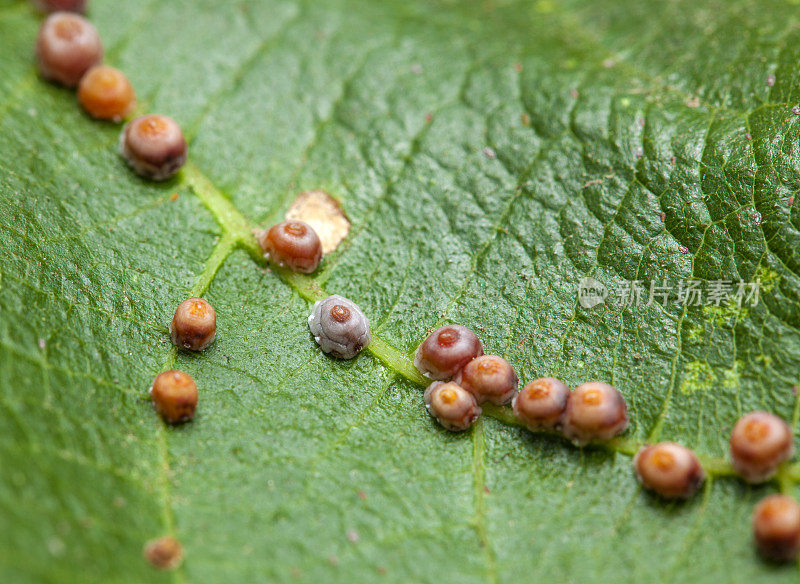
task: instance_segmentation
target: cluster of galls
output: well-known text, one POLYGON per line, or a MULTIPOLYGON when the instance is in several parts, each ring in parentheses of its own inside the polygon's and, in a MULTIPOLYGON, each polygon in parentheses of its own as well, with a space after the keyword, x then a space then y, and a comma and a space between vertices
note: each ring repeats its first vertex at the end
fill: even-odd
MULTIPOLYGON (((625 431, 628 425, 627 404, 618 390, 609 384, 595 381, 582 384, 572 390, 560 380, 547 377, 528 382, 517 394, 518 377, 512 366, 502 357, 484 354, 483 346, 475 333, 461 325, 447 325, 433 331, 417 349, 414 362, 416 367, 433 381, 425 391, 424 398, 428 411, 442 426, 451 431, 465 431, 478 419, 484 402, 502 406, 511 402, 515 416, 531 431, 558 432, 578 446, 609 440, 625 431)), ((773 477, 781 464, 793 456, 793 434, 788 424, 776 416, 765 412, 753 412, 742 417, 734 427, 730 440, 731 465, 743 479, 751 483, 761 483, 773 477)), ((695 494, 704 481, 706 474, 697 455, 690 449, 672 441, 643 446, 633 458, 635 473, 642 486, 666 499, 686 499, 695 494)), ((773 495, 766 498, 756 507, 753 518, 754 535, 758 549, 766 558, 782 561, 797 559, 800 548, 800 504, 786 495, 773 495)))
MULTIPOLYGON (((198 391, 196 383, 189 374, 178 370, 170 370, 159 374, 153 382, 150 391, 155 409, 168 424, 178 424, 191 421, 194 417, 198 401, 198 391)), ((213 307, 203 298, 190 298, 179 304, 174 314, 170 327, 171 340, 176 347, 196 352, 203 351, 213 342, 216 336, 216 313, 213 307)))
MULTIPOLYGON (((104 50, 100 35, 91 22, 79 14, 85 11, 85 1, 63 0, 39 0, 38 5, 51 14, 44 21, 37 36, 36 53, 40 74, 46 79, 69 88, 77 88, 79 102, 86 112, 95 119, 120 122, 131 116, 136 107, 136 96, 132 85, 124 73, 110 66, 102 65, 104 50)), ((119 146, 120 154, 137 173, 146 178, 159 181, 173 177, 187 160, 187 144, 181 129, 175 121, 166 116, 153 114, 137 117, 122 129, 119 146)))
MULTIPOLYGON (((793 433, 789 425, 782 419, 768 412, 756 411, 745 415, 737 421, 731 433, 729 448, 732 464, 737 473, 747 482, 757 484, 769 480, 778 472, 780 465, 791 459, 794 453, 793 433)), ((752 520, 754 537, 758 550, 765 558, 775 561, 795 561, 800 553, 800 506, 791 496, 775 494, 762 499, 755 507, 752 520)))
MULTIPOLYGON (((324 352, 341 359, 351 359, 370 343, 371 339, 369 321, 359 307, 348 299, 338 295, 331 295, 324 299, 316 302, 308 319, 309 328, 316 342, 324 352)), ((312 274, 317 268, 323 256, 321 240, 313 228, 307 223, 297 220, 287 220, 272 226, 260 234, 258 240, 265 257, 276 266, 283 267, 302 274, 312 274)))
POLYGON ((484 354, 483 345, 474 332, 460 325, 447 325, 434 330, 417 349, 414 361, 416 367, 426 376, 435 381, 426 389, 424 397, 427 409, 445 428, 455 431, 467 430, 481 414, 481 403, 488 402, 498 406, 513 402, 513 410, 518 419, 533 431, 558 431, 578 446, 595 441, 606 441, 624 432, 628 425, 627 404, 617 389, 607 383, 591 382, 579 386, 572 391, 561 381, 553 378, 541 378, 530 382, 518 393, 518 377, 512 366, 503 357, 484 354))

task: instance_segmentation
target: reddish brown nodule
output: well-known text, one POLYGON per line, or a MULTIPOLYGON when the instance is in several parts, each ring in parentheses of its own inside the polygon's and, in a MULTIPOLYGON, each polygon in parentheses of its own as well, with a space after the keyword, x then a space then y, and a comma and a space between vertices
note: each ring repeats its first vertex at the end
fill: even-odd
POLYGON ((119 122, 129 116, 136 107, 136 97, 132 86, 126 76, 119 70, 104 64, 90 68, 80 81, 78 92, 78 99, 83 108, 94 118, 119 122))
POLYGON ((589 382, 577 387, 570 396, 563 418, 562 429, 565 436, 577 445, 585 445, 592 441, 606 441, 624 432, 628 425, 627 406, 624 399, 618 390, 609 384, 598 382, 589 382))
POLYGON ((69 12, 84 13, 86 9, 87 0, 34 0, 34 5, 40 10, 46 12, 69 11, 69 12))
POLYGON ((425 390, 424 399, 429 413, 445 428, 452 431, 462 431, 468 429, 477 420, 481 413, 481 409, 472 394, 454 382, 434 382, 425 390))
POLYGON ((345 306, 340 304, 335 304, 330 310, 330 314, 331 318, 337 322, 342 323, 346 322, 351 318, 351 313, 349 309, 345 306))
POLYGON ((800 551, 800 505, 790 496, 779 494, 774 494, 763 499, 755 506, 752 523, 755 541, 759 551, 765 558, 776 561, 792 561, 796 560, 800 551))
POLYGON ((150 390, 155 409, 163 418, 165 422, 172 424, 182 423, 192 420, 195 414, 198 401, 198 389, 192 377, 182 371, 172 370, 159 374, 155 379, 150 390))
POLYGON ((676 443, 668 442, 664 442, 644 447, 634 457, 634 466, 637 477, 644 487, 653 491, 665 498, 676 499, 685 499, 691 497, 697 490, 705 479, 705 473, 697 457, 693 451, 676 443))
POLYGON ((513 408, 515 415, 531 430, 553 430, 560 427, 562 417, 566 408, 570 393, 568 386, 558 379, 546 377, 537 379, 526 384, 514 399, 513 408))
POLYGON ((418 348, 415 354, 414 363, 418 370, 426 376, 432 379, 439 380, 450 378, 456 374, 468 363, 476 357, 483 355, 483 346, 475 333, 462 325, 447 325, 437 329, 430 334, 418 348))
POLYGON ((155 114, 150 114, 135 118, 123 128, 120 138, 120 153, 129 165, 141 176, 156 181, 166 180, 176 174, 185 163, 187 158, 187 144, 180 126, 172 119, 166 116, 155 114))
POLYGON ((504 358, 494 355, 482 355, 468 362, 457 374, 454 381, 473 395, 479 404, 488 401, 496 405, 504 405, 513 399, 517 392, 518 382, 518 377, 512 366, 504 358))
POLYGON ((151 541, 146 544, 144 550, 144 556, 148 562, 158 569, 167 570, 173 569, 181 564, 183 557, 183 548, 179 541, 172 537, 166 536, 151 541))
POLYGON ((176 310, 170 328, 172 342, 177 346, 191 351, 202 351, 214 341, 216 333, 216 316, 214 308, 205 300, 200 298, 190 298, 179 305, 176 310))
POLYGON ((793 434, 788 424, 779 417, 763 411, 757 411, 745 415, 737 421, 730 436, 730 454, 734 469, 748 482, 757 483, 766 481, 774 475, 779 465, 792 457, 794 451, 793 434))
POLYGON ((44 78, 68 87, 75 87, 88 69, 102 62, 103 50, 101 39, 96 29, 88 20, 77 14, 66 12, 54 12, 42 24, 37 38, 36 53, 40 72, 44 78))
POLYGON ((315 231, 307 224, 301 221, 284 221, 271 227, 261 235, 259 242, 265 254, 273 262, 279 266, 287 266, 293 271, 303 273, 312 273, 317 267, 322 257, 322 248, 320 240, 315 231))

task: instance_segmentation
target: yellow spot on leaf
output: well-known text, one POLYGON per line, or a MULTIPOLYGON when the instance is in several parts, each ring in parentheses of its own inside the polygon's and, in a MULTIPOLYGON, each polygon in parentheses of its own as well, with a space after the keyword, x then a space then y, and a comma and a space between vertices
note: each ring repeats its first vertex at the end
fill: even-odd
POLYGON ((350 228, 350 222, 344 213, 339 203, 331 196, 320 189, 299 194, 289 208, 285 216, 286 220, 298 220, 306 222, 315 230, 321 241, 323 253, 328 254, 335 250, 348 233, 350 228))

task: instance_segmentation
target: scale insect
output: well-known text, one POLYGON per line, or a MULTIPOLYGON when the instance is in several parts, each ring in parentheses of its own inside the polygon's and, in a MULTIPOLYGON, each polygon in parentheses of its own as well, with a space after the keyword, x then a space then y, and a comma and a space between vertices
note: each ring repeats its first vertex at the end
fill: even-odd
POLYGON ((285 266, 295 272, 308 274, 315 271, 322 258, 322 245, 319 237, 312 227, 303 221, 289 220, 274 225, 262 233, 259 239, 259 243, 264 253, 272 262, 281 267, 285 266))
POLYGON ((702 484, 705 479, 705 473, 696 454, 690 449, 672 442, 662 442, 641 448, 635 456, 633 462, 637 478, 643 486, 668 499, 686 499, 692 496, 702 484))
POLYGON ((98 30, 85 18, 72 12, 54 12, 44 20, 38 34, 36 44, 36 54, 40 74, 46 79, 70 88, 77 86, 86 71, 102 62, 103 54, 103 46, 98 30))
POLYGON ((34 0, 34 4, 40 11, 51 13, 49 12, 66 11, 84 14, 86 10, 87 0, 34 0))
POLYGON ((757 548, 762 556, 773 561, 786 562, 796 561, 800 549, 800 506, 791 496, 780 494, 774 494, 766 497, 757 504, 753 512, 752 523, 754 538, 757 548))
POLYGON ((315 303, 307 322, 316 342, 324 352, 341 359, 352 359, 365 347, 370 343, 371 337, 369 321, 358 306, 348 299, 338 295, 332 295, 315 303))
POLYGON ((473 359, 484 354, 482 343, 474 332, 464 326, 452 324, 443 326, 430 333, 416 351, 414 359, 414 364, 421 373, 432 380, 441 380, 451 378, 468 363, 473 359))
POLYGON ((456 374, 454 381, 473 395, 479 404, 487 401, 496 405, 504 405, 511 401, 517 392, 518 384, 518 377, 514 369, 504 358, 494 355, 482 355, 470 361, 456 374))
POLYGON ((774 476, 780 464, 791 458, 794 452, 793 435, 791 428, 785 421, 771 413, 760 411, 755 411, 742 416, 734 426, 730 437, 729 448, 732 464, 737 473, 746 481, 752 483, 761 483, 774 476))
POLYGON ((432 383, 426 390, 424 394, 424 400, 428 411, 442 426, 451 431, 464 431, 471 427, 481 414, 481 409, 471 393, 454 382, 444 382, 438 381, 432 383))
POLYGON ((142 177, 156 181, 164 181, 175 175, 187 161, 188 147, 180 126, 171 118, 158 114, 148 114, 134 119, 124 126, 120 136, 119 151, 124 160, 142 177))
POLYGON ((214 340, 216 336, 216 314, 214 308, 204 299, 195 297, 185 300, 177 307, 170 326, 171 340, 178 347, 193 351, 201 351, 208 347, 214 340))
POLYGON ((571 393, 563 418, 562 430, 565 436, 575 444, 581 446, 593 441, 607 441, 625 431, 628 425, 627 405, 623 397, 617 389, 609 384, 595 381, 582 384, 571 393))
POLYGON ((158 375, 154 380, 150 389, 150 394, 152 398, 154 407, 166 422, 170 424, 177 424, 193 420, 198 402, 198 390, 195 382, 191 376, 184 372, 177 370, 169 370, 158 375))
POLYGON ((92 118, 119 122, 131 115, 136 106, 136 98, 134 90, 128 78, 118 69, 105 65, 97 65, 88 70, 79 83, 78 92, 79 103, 92 118))
POLYGON ((560 380, 549 377, 543 377, 532 381, 525 385, 515 397, 512 404, 515 415, 532 431, 549 430, 555 430, 559 428, 570 396, 570 388, 560 380))

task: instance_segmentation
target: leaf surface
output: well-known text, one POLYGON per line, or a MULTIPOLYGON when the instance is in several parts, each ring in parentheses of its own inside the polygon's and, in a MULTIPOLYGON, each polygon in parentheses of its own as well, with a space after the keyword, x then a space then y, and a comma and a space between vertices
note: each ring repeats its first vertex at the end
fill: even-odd
MULTIPOLYGON (((87 119, 71 93, 38 80, 31 52, 40 18, 24 1, 0 0, 0 580, 11 583, 276 582, 794 582, 798 569, 763 564, 752 549, 749 522, 753 503, 779 486, 748 487, 720 470, 688 504, 666 504, 637 487, 627 449, 583 449, 506 424, 500 412, 459 436, 445 432, 428 417, 409 357, 430 327, 454 321, 476 329, 488 350, 510 359, 524 381, 550 374, 575 384, 597 378, 619 386, 631 408, 630 443, 666 438, 684 443, 714 462, 725 456, 730 427, 743 412, 767 408, 797 425, 800 372, 800 214, 792 199, 800 184, 798 2, 609 0, 457 2, 95 0, 89 14, 104 38, 109 63, 126 71, 138 91, 141 111, 165 113, 180 121, 190 140, 190 164, 174 181, 155 185, 135 178, 115 153, 119 127, 87 119), (278 221, 299 192, 322 188, 340 200, 353 225, 349 236, 310 279, 270 270, 258 258, 249 229, 278 221), (360 305, 373 323, 374 347, 351 362, 334 361, 319 352, 305 325, 311 301, 326 293, 342 294, 360 305), (612 292, 623 281, 677 285, 679 280, 762 282, 756 306, 621 305, 612 292), (196 421, 178 428, 165 428, 153 413, 146 391, 157 372, 173 365, 194 375, 202 395, 196 421), (167 329, 175 305, 195 293, 210 299, 220 319, 217 341, 201 356, 173 352, 167 329), (175 534, 186 547, 186 563, 175 573, 156 573, 141 557, 143 543, 164 534, 175 534), (588 275, 612 290, 606 302, 590 310, 577 303, 577 286, 588 275)), ((797 469, 788 469, 780 486, 793 493, 797 469)))

